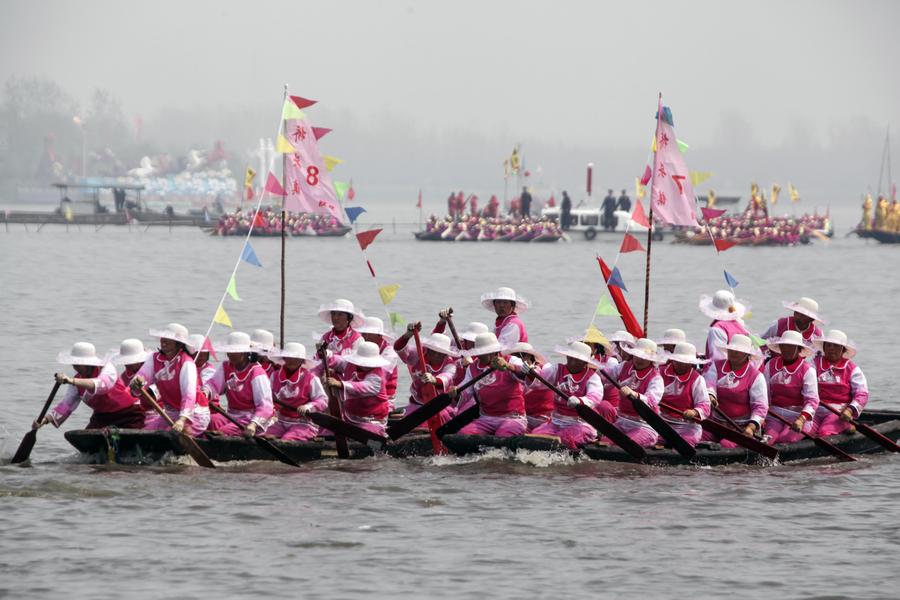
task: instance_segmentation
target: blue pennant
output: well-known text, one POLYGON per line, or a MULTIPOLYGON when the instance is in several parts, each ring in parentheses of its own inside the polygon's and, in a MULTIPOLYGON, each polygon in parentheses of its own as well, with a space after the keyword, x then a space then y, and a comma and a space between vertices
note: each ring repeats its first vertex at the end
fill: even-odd
POLYGON ((359 216, 366 211, 363 207, 346 207, 345 211, 351 223, 355 223, 359 216))
POLYGON ((250 264, 255 266, 262 267, 262 265, 248 240, 242 250, 241 259, 250 264))
POLYGON ((607 282, 608 285, 612 285, 617 287, 627 292, 628 291, 625 285, 618 267, 614 267, 607 282))
POLYGON ((734 288, 738 286, 739 283, 727 270, 722 272, 724 272, 724 276, 727 284, 730 288, 734 288))

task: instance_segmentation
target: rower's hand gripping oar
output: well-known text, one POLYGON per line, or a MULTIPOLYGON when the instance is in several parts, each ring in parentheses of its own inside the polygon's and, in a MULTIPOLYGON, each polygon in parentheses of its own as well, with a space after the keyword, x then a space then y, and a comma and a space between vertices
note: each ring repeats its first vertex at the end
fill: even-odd
MULTIPOLYGON (((700 425, 703 429, 721 438, 727 439, 742 447, 761 455, 773 461, 778 456, 778 449, 770 445, 764 443, 737 430, 712 420, 708 419, 691 418, 690 420, 700 425)), ((661 401, 660 406, 665 409, 684 418, 682 410, 661 401)))
POLYGON ((32 429, 25 434, 18 448, 11 461, 12 464, 22 463, 28 459, 33 448, 36 442, 36 436, 39 425, 46 415, 53 400, 61 384, 61 381, 56 381, 38 417, 34 422, 32 429))
MULTIPOLYGON (((379 449, 389 441, 387 437, 372 432, 356 425, 350 422, 336 419, 329 414, 318 412, 308 412, 303 415, 317 425, 333 432, 340 432, 343 436, 354 440, 365 445, 372 443, 379 449)), ((282 407, 296 410, 297 408, 279 400, 273 399, 274 403, 282 407)))
MULTIPOLYGON (((683 457, 689 459, 693 458, 697 450, 692 446, 669 424, 646 403, 634 394, 628 396, 637 414, 651 427, 658 433, 683 457)), ((618 390, 622 391, 622 386, 610 376, 601 368, 596 370, 618 390)))
MULTIPOLYGON (((330 372, 327 360, 327 350, 324 343, 320 342, 317 346, 317 351, 323 366, 323 375, 325 382, 324 387, 328 400, 328 410, 332 417, 343 422, 343 416, 340 402, 332 388, 327 382, 330 377, 330 372)), ((343 433, 332 430, 335 436, 335 441, 337 452, 339 458, 345 459, 350 457, 349 448, 345 437, 343 433)))
MULTIPOLYGON (((639 444, 629 437, 612 423, 587 405, 580 403, 576 407, 579 417, 605 435, 634 459, 642 462, 646 456, 646 450, 639 444)), ((534 369, 526 365, 527 373, 539 381, 559 396, 563 400, 568 401, 569 396, 556 386, 547 380, 534 369)))
MULTIPOLYGON (((858 419, 851 418, 847 421, 855 426, 860 433, 876 442, 886 449, 893 452, 900 452, 900 446, 873 428, 866 424, 859 421, 858 419)), ((831 412, 843 418, 843 412, 821 401, 819 405, 824 407, 831 412)), ((844 410, 848 409, 845 406, 844 410)))
MULTIPOLYGON (((301 466, 300 464, 274 445, 268 440, 256 435, 250 436, 258 446, 281 462, 297 467, 301 466)), ((210 408, 214 411, 221 415, 238 428, 244 430, 244 426, 240 424, 237 420, 227 413, 227 411, 214 403, 210 403, 210 408)))
MULTIPOLYGON (((475 402, 469 407, 438 428, 437 433, 438 437, 442 438, 446 435, 455 434, 466 425, 479 417, 480 413, 480 405, 476 394, 475 396, 475 402)), ((459 387, 434 399, 428 404, 413 413, 410 417, 416 416, 430 406, 437 400, 444 397, 447 397, 447 405, 452 400, 451 395, 451 391, 458 398, 462 392, 474 385, 496 369, 489 367, 486 370, 459 387)))
MULTIPOLYGON (((800 433, 807 439, 812 440, 817 446, 843 461, 850 462, 856 461, 857 459, 829 442, 820 437, 809 434, 801 429, 800 433)), ((781 422, 791 428, 793 424, 774 411, 770 411, 768 415, 781 422)))
POLYGON ((176 431, 174 428, 175 423, 158 403, 147 391, 142 385, 140 391, 141 397, 173 428, 172 430, 184 451, 190 455, 200 466, 207 468, 215 468, 215 466, 206 454, 192 437, 183 431, 176 431))

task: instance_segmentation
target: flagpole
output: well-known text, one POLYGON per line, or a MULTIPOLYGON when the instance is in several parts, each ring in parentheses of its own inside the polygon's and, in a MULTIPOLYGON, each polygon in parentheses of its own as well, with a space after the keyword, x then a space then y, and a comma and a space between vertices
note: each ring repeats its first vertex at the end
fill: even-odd
POLYGON ((418 201, 419 223, 419 232, 423 231, 423 215, 422 196, 422 192, 419 188, 418 201))
MULTIPOLYGON (((285 298, 286 294, 285 289, 285 280, 286 216, 286 200, 287 194, 282 196, 281 219, 281 243, 280 292, 280 348, 284 349, 285 298)), ((282 152, 282 189, 287 191, 285 176, 287 155, 282 152)), ((284 84, 283 102, 282 107, 287 100, 288 96, 288 85, 284 84)), ((286 120, 283 119, 282 129, 286 134, 286 120)))
MULTIPOLYGON (((651 256, 653 225, 653 194, 655 186, 656 167, 655 162, 657 150, 654 154, 654 165, 651 180, 649 207, 649 218, 647 240, 646 265, 645 278, 645 297, 643 327, 645 337, 649 337, 648 327, 649 309, 651 256)), ((654 141, 655 143, 659 136, 659 132, 662 106, 661 103, 661 94, 659 92, 657 118, 657 123, 654 141)))

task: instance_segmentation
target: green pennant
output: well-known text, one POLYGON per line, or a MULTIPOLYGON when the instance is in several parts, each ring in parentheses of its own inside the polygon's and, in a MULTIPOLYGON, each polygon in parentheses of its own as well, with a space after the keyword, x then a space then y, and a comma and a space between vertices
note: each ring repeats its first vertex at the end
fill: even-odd
POLYGON ((750 336, 752 341, 758 348, 766 345, 768 343, 764 339, 756 335, 752 334, 750 336))
POLYGON ((607 295, 603 295, 597 305, 595 311, 595 315, 600 316, 619 316, 619 312, 613 304, 607 295))
POLYGON ((347 191, 349 187, 348 183, 337 181, 333 181, 333 186, 335 191, 339 198, 339 199, 343 200, 347 191))
POLYGON ((677 142, 678 147, 681 153, 685 153, 689 148, 689 145, 685 142, 679 139, 677 142))
POLYGON ((398 313, 393 312, 389 313, 391 327, 395 327, 406 324, 406 320, 398 313))
POLYGON ((237 301, 241 301, 241 299, 238 295, 236 288, 236 280, 234 274, 232 274, 227 287, 227 292, 233 299, 237 301))

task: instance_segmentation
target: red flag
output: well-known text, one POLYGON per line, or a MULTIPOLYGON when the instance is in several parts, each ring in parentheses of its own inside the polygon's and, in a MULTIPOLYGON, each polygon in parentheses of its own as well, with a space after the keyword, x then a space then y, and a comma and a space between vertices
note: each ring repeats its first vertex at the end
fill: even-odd
POLYGON ((636 238, 630 234, 626 233, 623 240, 620 250, 621 253, 626 253, 635 251, 639 251, 646 252, 645 248, 641 245, 637 238, 636 238))
MULTIPOLYGON (((627 303, 621 289, 614 285, 606 285, 621 317, 624 325, 627 331, 638 338, 644 337, 643 330, 627 303)), ((603 275, 604 281, 608 281, 612 272, 601 257, 597 256, 597 260, 603 275)))
POLYGON ((733 241, 722 239, 720 240, 715 240, 714 242, 717 252, 722 252, 738 244, 733 241))
POLYGON ((718 209, 705 207, 701 207, 701 212, 705 220, 711 220, 717 218, 725 213, 727 211, 724 209, 718 209))
POLYGON ((359 244, 362 250, 364 250, 373 242, 376 237, 383 229, 374 229, 361 232, 356 235, 359 244))
POLYGON ((318 140, 325 136, 327 134, 333 130, 329 128, 317 127, 313 126, 312 129, 315 139, 318 140))
POLYGON ((266 227, 267 223, 261 212, 256 212, 254 218, 253 227, 266 227))
POLYGON ((201 349, 208 351, 213 359, 217 359, 217 356, 210 341, 208 337, 205 337, 203 344, 201 349))
POLYGON ((298 96, 290 96, 291 99, 299 109, 303 109, 311 106, 317 103, 317 101, 313 100, 306 99, 298 96))
POLYGON ((645 227, 649 228, 650 224, 648 219, 645 213, 642 205, 640 200, 636 200, 635 207, 631 216, 631 219, 636 223, 645 227))
POLYGON ((271 171, 268 175, 266 184, 265 189, 269 194, 277 196, 285 196, 286 194, 284 189, 281 184, 271 171))
POLYGON ((422 208, 422 193, 420 188, 418 195, 418 200, 416 206, 418 208, 422 208))
POLYGON ((640 185, 647 185, 651 178, 652 173, 649 165, 647 165, 643 174, 640 180, 640 185))
POLYGON ((349 187, 349 188, 347 192, 347 196, 348 200, 353 200, 355 197, 355 191, 352 184, 352 180, 349 187))

